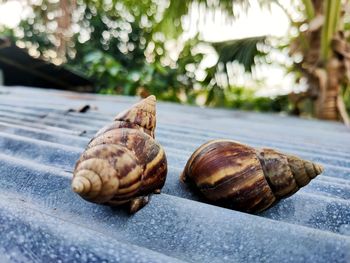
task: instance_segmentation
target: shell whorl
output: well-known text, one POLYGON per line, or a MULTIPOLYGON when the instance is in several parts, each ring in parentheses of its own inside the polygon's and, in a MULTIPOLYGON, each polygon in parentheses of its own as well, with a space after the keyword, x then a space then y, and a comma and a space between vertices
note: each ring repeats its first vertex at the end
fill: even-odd
POLYGON ((167 162, 165 153, 161 145, 150 136, 148 134, 141 132, 137 129, 124 128, 120 129, 115 129, 109 130, 99 136, 89 143, 88 148, 92 148, 102 144, 118 144, 123 146, 133 152, 140 164, 143 164, 143 185, 139 192, 147 192, 148 189, 155 188, 162 188, 165 182, 165 176, 167 172, 167 162))
POLYGON ((206 143, 198 148, 192 155, 188 161, 181 177, 181 179, 198 189, 207 199, 220 205, 238 210, 250 212, 257 212, 262 211, 273 205, 280 199, 289 196, 308 183, 324 170, 321 166, 308 161, 303 160, 295 156, 284 154, 271 149, 255 149, 249 146, 230 140, 214 140, 206 143))
POLYGON ((109 145, 101 144, 86 150, 77 162, 72 183, 73 190, 79 194, 85 199, 97 203, 104 203, 109 201, 118 193, 125 192, 125 185, 135 181, 140 181, 142 174, 142 168, 135 159, 135 155, 126 148, 119 145, 109 145), (128 174, 128 180, 124 179, 128 174))
POLYGON ((136 104, 128 110, 116 116, 116 120, 102 128, 91 140, 75 166, 72 183, 72 189, 83 198, 92 202, 113 205, 118 205, 126 203, 130 204, 131 212, 135 212, 148 202, 146 196, 158 191, 164 186, 167 172, 167 162, 164 150, 158 142, 153 138, 155 125, 155 97, 151 96, 136 104))

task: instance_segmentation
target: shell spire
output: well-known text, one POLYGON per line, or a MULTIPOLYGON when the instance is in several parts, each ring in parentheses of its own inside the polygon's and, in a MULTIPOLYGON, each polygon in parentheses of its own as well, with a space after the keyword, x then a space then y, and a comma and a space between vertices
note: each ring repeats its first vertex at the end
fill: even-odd
POLYGON ((282 153, 272 149, 265 148, 256 150, 259 159, 264 173, 265 178, 269 184, 275 196, 279 199, 287 197, 298 191, 302 187, 306 186, 310 181, 323 172, 323 168, 321 165, 305 160, 293 155, 282 153))
POLYGON ((135 104, 130 108, 120 113, 115 117, 115 121, 123 121, 138 125, 139 126, 147 131, 154 139, 154 132, 156 125, 156 97, 153 95, 151 95, 146 98, 135 104))

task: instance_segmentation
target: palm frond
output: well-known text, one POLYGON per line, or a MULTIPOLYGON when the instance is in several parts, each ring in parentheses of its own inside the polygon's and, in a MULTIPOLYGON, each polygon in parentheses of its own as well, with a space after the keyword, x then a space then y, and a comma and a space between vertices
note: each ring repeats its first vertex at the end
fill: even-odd
POLYGON ((243 65, 246 71, 251 72, 252 68, 255 63, 255 59, 256 57, 264 55, 264 53, 258 49, 257 45, 260 43, 265 43, 266 36, 260 36, 258 37, 253 37, 241 39, 225 41, 221 42, 211 43, 216 50, 219 55, 218 62, 224 64, 235 61, 243 65))
POLYGON ((191 1, 182 1, 170 0, 170 2, 168 8, 164 11, 163 18, 154 28, 154 31, 159 31, 164 33, 167 37, 174 38, 178 37, 182 32, 183 31, 181 23, 181 19, 184 15, 188 14, 189 8, 191 1))
POLYGON ((309 21, 313 19, 315 15, 315 12, 314 7, 312 1, 313 0, 302 0, 302 2, 304 5, 306 16, 309 21))
MULTIPOLYGON (((156 30, 162 32, 168 36, 173 38, 178 36, 182 33, 183 29, 181 23, 181 18, 189 13, 191 6, 200 7, 202 12, 209 15, 210 11, 216 10, 220 10, 230 18, 235 18, 239 16, 239 13, 248 11, 251 4, 251 0, 195 0, 189 1, 169 0, 169 4, 168 8, 164 12, 162 21, 156 26, 156 30)), ((256 0, 261 8, 265 7, 269 8, 273 3, 277 3, 279 0, 256 0)))
POLYGON ((331 50, 330 45, 332 38, 336 32, 337 31, 338 21, 340 15, 341 9, 341 0, 325 0, 324 5, 325 21, 322 29, 321 44, 321 56, 323 61, 327 61, 327 60, 330 56, 331 50))

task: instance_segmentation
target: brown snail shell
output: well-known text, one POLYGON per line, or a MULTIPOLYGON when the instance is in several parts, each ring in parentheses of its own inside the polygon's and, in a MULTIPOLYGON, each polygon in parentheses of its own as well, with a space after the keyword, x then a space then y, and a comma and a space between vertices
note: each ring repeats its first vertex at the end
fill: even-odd
POLYGON ((184 170, 181 176, 181 180, 187 183, 199 190, 208 200, 225 207, 248 212, 259 212, 264 210, 275 204, 278 200, 288 197, 310 182, 314 178, 319 174, 323 172, 322 166, 289 154, 284 154, 272 149, 255 149, 249 146, 230 140, 212 140, 199 147, 192 155, 188 161, 184 170))
POLYGON ((76 164, 73 176, 72 185, 73 191, 77 193, 83 198, 91 202, 115 206, 117 205, 128 204, 132 213, 136 212, 149 202, 149 196, 153 193, 160 193, 160 189, 164 186, 167 172, 167 162, 165 153, 162 147, 154 138, 154 133, 156 122, 156 98, 152 95, 116 116, 114 122, 103 127, 92 139, 76 164))

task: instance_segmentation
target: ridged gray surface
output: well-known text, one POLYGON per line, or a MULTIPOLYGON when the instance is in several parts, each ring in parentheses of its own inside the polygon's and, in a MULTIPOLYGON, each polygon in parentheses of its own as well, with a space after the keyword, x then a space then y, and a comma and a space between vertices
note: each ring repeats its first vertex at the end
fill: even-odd
POLYGON ((217 109, 208 109, 158 102, 156 137, 165 148, 168 159, 169 171, 167 180, 161 195, 154 195, 149 205, 131 216, 121 209, 115 209, 86 202, 70 191, 70 182, 75 162, 91 137, 96 131, 111 120, 116 113, 136 102, 138 98, 128 97, 92 95, 30 88, 0 87, 0 255, 0 262, 222 262, 350 262, 350 131, 341 124, 288 117, 272 114, 263 114, 217 109), (202 143, 213 138, 229 138, 258 147, 263 146, 272 147, 321 163, 326 171, 293 196, 280 202, 274 207, 258 215, 251 215, 206 204, 179 182, 178 177, 191 153, 202 143), (68 111, 87 104, 98 108, 84 113, 68 111))

